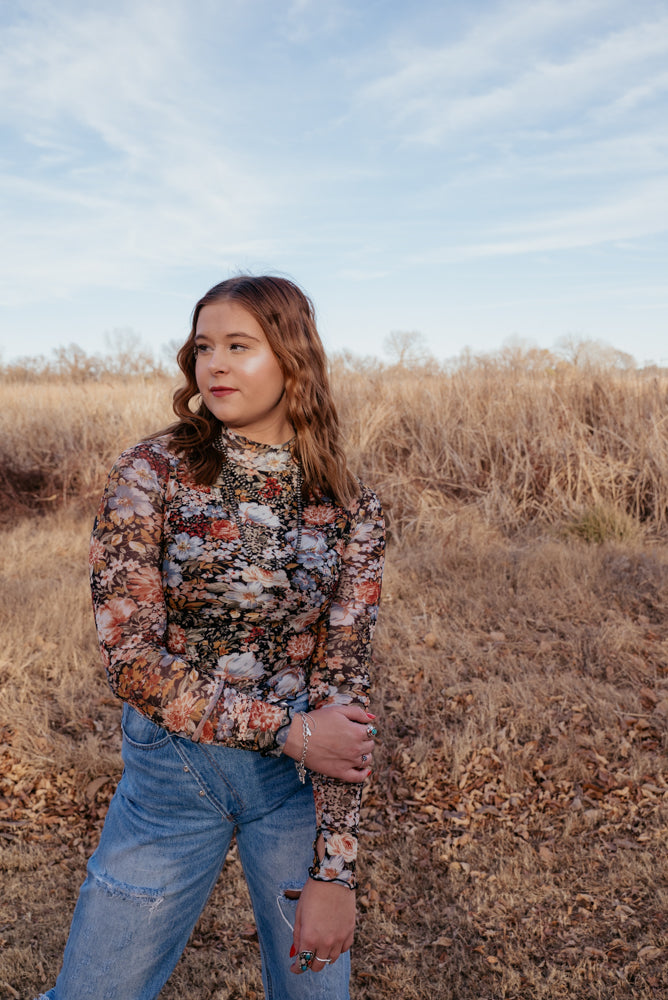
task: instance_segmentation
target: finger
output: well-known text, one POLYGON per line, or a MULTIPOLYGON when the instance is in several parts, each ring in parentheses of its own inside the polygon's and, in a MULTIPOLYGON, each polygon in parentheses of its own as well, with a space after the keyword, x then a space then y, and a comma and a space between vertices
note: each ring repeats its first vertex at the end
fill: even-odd
POLYGON ((360 768, 343 766, 340 771, 332 775, 341 781, 353 783, 360 783, 366 780, 371 773, 371 768, 366 765, 360 768))
POLYGON ((290 957, 293 958, 297 955, 301 947, 301 908, 299 904, 300 900, 297 905, 293 930, 293 937, 292 946, 290 952, 290 957))
POLYGON ((350 767, 358 769, 371 766, 372 763, 375 746, 366 744, 361 747, 351 749, 349 753, 341 756, 340 762, 342 767, 350 767))
POLYGON ((359 746, 374 748, 375 742, 378 737, 379 733, 377 726, 369 722, 364 725, 354 724, 358 726, 359 746))
POLYGON ((373 722, 375 718, 373 714, 366 711, 361 705, 355 704, 349 704, 351 705, 336 706, 349 720, 366 725, 373 722))
MULTIPOLYGON (((369 764, 373 755, 374 747, 351 747, 346 752, 339 755, 338 760, 338 765, 342 768, 358 768, 366 766, 368 760, 369 764)), ((332 766, 336 766, 337 762, 336 759, 332 761, 332 766)))
POLYGON ((322 972, 328 965, 333 964, 334 960, 328 957, 321 957, 316 954, 313 961, 311 965, 311 970, 314 972, 322 972))

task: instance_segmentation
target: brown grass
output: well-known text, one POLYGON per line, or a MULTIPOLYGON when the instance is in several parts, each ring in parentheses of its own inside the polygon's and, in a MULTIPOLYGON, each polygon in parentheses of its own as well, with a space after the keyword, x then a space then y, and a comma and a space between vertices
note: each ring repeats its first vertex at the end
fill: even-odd
MULTIPOLYGON (((375 686, 382 741, 378 766, 364 804, 365 843, 352 993, 357 1000, 449 1000, 658 998, 667 992, 668 630, 665 613, 668 596, 668 459, 665 428, 667 377, 543 365, 538 370, 501 360, 474 362, 450 372, 374 368, 336 371, 338 398, 356 469, 382 493, 392 532, 376 654, 375 686)), ((3 616, 0 805, 0 857, 3 891, 0 907, 0 997, 29 998, 54 983, 74 901, 119 771, 119 708, 105 685, 93 633, 84 562, 92 510, 105 473, 118 450, 169 420, 169 380, 159 378, 101 382, 0 384, 0 464, 5 486, 1 608, 3 616)), ((237 859, 233 856, 163 997, 167 1000, 251 1000, 262 996, 251 913, 237 859)))

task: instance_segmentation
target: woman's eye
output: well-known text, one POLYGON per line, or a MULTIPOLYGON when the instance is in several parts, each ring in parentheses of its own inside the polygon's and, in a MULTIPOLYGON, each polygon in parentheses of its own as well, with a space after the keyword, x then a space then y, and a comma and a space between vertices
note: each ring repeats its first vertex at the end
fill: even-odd
MULTIPOLYGON (((214 346, 206 343, 194 344, 194 353, 195 357, 204 354, 208 355, 214 352, 214 346)), ((227 348, 231 353, 245 352, 249 346, 242 342, 232 342, 227 348)))

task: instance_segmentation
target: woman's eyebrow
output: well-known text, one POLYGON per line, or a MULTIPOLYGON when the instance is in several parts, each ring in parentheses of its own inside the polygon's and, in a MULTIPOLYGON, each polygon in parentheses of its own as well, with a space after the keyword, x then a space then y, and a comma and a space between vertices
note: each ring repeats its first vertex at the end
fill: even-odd
MULTIPOLYGON (((252 334, 241 331, 237 332, 229 332, 222 335, 223 339, 237 339, 241 338, 256 341, 260 339, 252 334)), ((195 341, 201 339, 214 337, 216 335, 207 331, 203 331, 195 334, 195 341)))

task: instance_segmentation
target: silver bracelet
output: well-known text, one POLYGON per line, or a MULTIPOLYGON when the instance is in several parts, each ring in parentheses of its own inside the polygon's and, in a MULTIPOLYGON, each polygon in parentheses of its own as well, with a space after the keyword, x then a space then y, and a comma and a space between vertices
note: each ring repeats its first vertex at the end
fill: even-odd
POLYGON ((295 763, 299 778, 302 784, 305 784, 306 772, 305 762, 308 746, 308 741, 312 733, 306 713, 299 713, 302 721, 303 739, 303 747, 300 761, 295 763))

